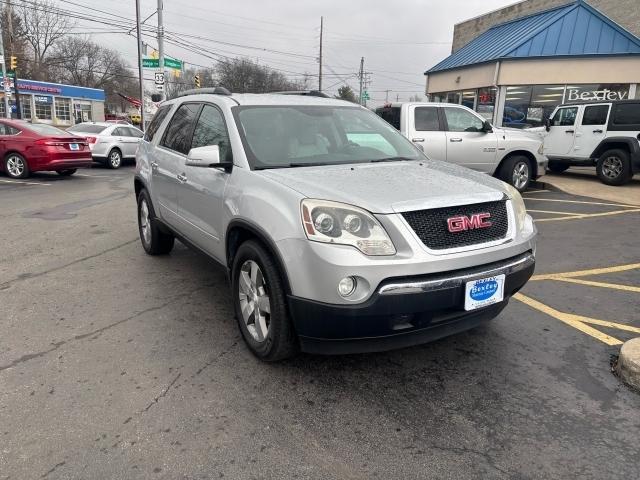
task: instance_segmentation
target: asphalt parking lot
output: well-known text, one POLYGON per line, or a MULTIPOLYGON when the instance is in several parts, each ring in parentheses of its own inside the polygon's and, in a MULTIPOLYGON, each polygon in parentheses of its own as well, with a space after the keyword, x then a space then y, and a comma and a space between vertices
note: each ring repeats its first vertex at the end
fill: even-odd
POLYGON ((640 335, 640 207, 554 192, 534 189, 524 196, 540 231, 536 276, 497 319, 475 330, 423 346, 386 353, 338 357, 302 356, 281 364, 262 364, 245 349, 233 318, 224 272, 210 261, 178 244, 169 257, 147 257, 138 242, 130 166, 120 170, 86 169, 70 179, 44 173, 22 182, 0 176, 0 307, 0 479, 229 478, 370 479, 639 478, 638 441, 640 395, 623 385, 609 368, 621 342, 640 335))

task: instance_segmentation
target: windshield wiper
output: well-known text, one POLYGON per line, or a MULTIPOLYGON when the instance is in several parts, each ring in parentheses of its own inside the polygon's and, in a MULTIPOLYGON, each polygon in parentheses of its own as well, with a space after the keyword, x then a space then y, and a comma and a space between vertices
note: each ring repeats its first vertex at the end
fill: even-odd
POLYGON ((393 162, 394 161, 410 161, 415 160, 417 159, 413 158, 397 156, 398 157, 390 157, 370 160, 370 163, 393 162))
POLYGON ((328 165, 327 163, 323 162, 294 162, 284 166, 288 167, 292 167, 293 168, 297 167, 318 166, 324 166, 328 165))

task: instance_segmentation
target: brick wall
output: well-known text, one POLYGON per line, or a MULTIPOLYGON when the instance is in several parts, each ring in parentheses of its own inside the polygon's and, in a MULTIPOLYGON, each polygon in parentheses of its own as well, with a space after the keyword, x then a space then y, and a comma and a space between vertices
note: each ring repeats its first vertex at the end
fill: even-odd
MULTIPOLYGON (((521 2, 467 21, 459 24, 455 25, 452 51, 454 52, 493 26, 510 20, 573 2, 566 0, 526 0, 521 2)), ((640 0, 586 0, 589 4, 640 38, 640 0)))

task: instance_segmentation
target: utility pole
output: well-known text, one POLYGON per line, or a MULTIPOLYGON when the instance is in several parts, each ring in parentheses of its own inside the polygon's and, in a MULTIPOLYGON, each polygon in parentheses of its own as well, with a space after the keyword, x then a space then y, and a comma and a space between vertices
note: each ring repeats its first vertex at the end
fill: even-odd
MULTIPOLYGON (((2 65, 2 71, 4 87, 4 94, 3 96, 4 100, 5 116, 10 119, 11 115, 8 96, 7 92, 9 91, 8 87, 9 83, 9 79, 7 75, 6 60, 9 56, 5 55, 2 33, 0 29, 0 54, 3 58, 2 65)), ((12 12, 6 12, 9 14, 12 12)))
POLYGON ((163 13, 163 0, 157 0, 158 29, 157 38, 158 43, 159 63, 159 68, 165 82, 162 85, 162 89, 160 92, 162 101, 166 100, 166 76, 164 58, 164 36, 163 13))
POLYGON ((396 97, 396 101, 399 102, 399 94, 397 94, 396 97))
POLYGON ((385 90, 385 100, 386 104, 388 102, 389 94, 391 90, 385 90))
POLYGON ((141 130, 145 131, 144 108, 144 79, 143 75, 142 54, 142 39, 141 35, 140 12, 140 0, 136 0, 136 18, 137 40, 138 62, 139 79, 140 99, 141 104, 140 106, 140 110, 141 130))
MULTIPOLYGON (((9 54, 8 58, 5 54, 5 59, 2 66, 3 80, 5 82, 4 95, 4 100, 6 117, 10 119, 11 115, 8 93, 7 92, 11 90, 5 86, 10 85, 6 67, 6 59, 11 57, 13 54, 13 39, 12 16, 12 9, 11 0, 7 0, 6 5, 6 9, 8 33, 9 46, 8 50, 9 54)), ((2 52, 3 56, 5 53, 4 48, 2 52)), ((15 86, 17 91, 17 83, 15 86)))
POLYGON ((362 93, 363 95, 363 90, 364 68, 364 57, 362 57, 361 60, 360 64, 359 77, 359 98, 358 102, 361 106, 363 102, 362 93))
POLYGON ((323 65, 323 16, 321 16, 320 29, 320 33, 319 56, 319 74, 318 87, 318 91, 322 92, 322 87, 323 65))

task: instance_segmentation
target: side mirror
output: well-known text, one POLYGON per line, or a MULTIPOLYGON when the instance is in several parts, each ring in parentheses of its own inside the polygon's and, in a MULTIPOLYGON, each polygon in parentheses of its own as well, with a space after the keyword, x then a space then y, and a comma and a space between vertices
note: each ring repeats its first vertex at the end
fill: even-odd
POLYGON ((490 133, 493 132, 493 128, 491 124, 488 120, 485 120, 482 127, 482 132, 486 133, 490 133))
POLYGON ((550 130, 551 124, 551 120, 552 119, 548 118, 546 120, 545 118, 544 125, 547 132, 551 131, 550 130))
POLYGON ((227 169, 231 168, 232 163, 224 161, 221 161, 219 146, 217 145, 210 145, 212 146, 207 146, 192 148, 189 152, 185 163, 187 166, 209 168, 222 168, 227 169))

